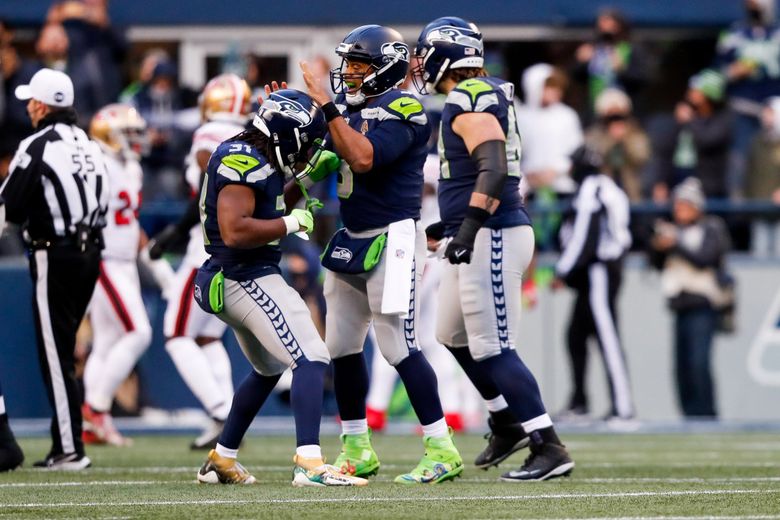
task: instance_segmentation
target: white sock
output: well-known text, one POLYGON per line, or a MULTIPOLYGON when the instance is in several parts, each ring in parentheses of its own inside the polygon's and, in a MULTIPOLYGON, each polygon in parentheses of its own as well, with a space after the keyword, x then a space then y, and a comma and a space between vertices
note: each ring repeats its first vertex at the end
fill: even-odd
POLYGON ((360 419, 356 420, 344 420, 341 422, 342 432, 343 434, 352 435, 362 434, 368 432, 368 428, 367 419, 360 419))
POLYGON ((216 446, 215 451, 222 457, 237 459, 238 449, 229 449, 218 443, 216 446))
POLYGON ((6 409, 5 405, 4 398, 1 394, 0 397, 0 416, 6 414, 6 409))
POLYGON ((206 356, 193 339, 185 337, 177 337, 167 341, 165 346, 183 380, 192 392, 212 417, 222 421, 226 420, 232 401, 225 399, 219 384, 214 376, 206 356))
POLYGON ((493 412, 498 412, 507 408, 508 408, 508 404, 502 394, 497 397, 489 400, 485 400, 486 408, 487 406, 488 411, 493 412))
POLYGON ((523 429, 529 434, 534 431, 552 426, 553 424, 551 419, 547 413, 546 413, 537 417, 524 422, 522 422, 523 429))
POLYGON ((422 425, 423 435, 425 437, 431 437, 435 438, 448 437, 449 435, 449 429, 445 419, 441 417, 441 419, 433 423, 426 425, 422 425))
POLYGON ((225 397, 228 402, 232 401, 234 391, 232 377, 232 372, 230 360, 222 341, 213 341, 200 348, 208 360, 211 370, 225 397))
POLYGON ((95 410, 106 410, 110 408, 111 402, 104 404, 105 399, 98 395, 97 389, 100 385, 100 381, 105 370, 105 358, 108 351, 103 351, 97 342, 93 342, 92 349, 85 363, 83 375, 83 381, 85 400, 86 403, 95 410))
POLYGON ((319 445, 303 445, 296 448, 296 454, 302 458, 313 459, 322 458, 321 449, 319 445))
POLYGON ((122 336, 110 349, 107 355, 103 358, 100 373, 92 379, 92 385, 88 385, 88 381, 85 378, 85 391, 87 396, 86 401, 95 411, 108 412, 116 392, 119 387, 132 371, 138 360, 148 347, 151 340, 151 329, 133 331, 122 336))

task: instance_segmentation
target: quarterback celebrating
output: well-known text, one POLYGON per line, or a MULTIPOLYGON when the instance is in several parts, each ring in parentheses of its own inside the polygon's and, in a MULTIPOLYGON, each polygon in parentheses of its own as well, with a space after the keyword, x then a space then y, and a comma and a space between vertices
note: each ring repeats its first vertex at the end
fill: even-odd
POLYGON ((299 168, 305 165, 311 152, 316 152, 326 130, 326 123, 321 111, 305 93, 286 89, 272 94, 261 106, 251 128, 219 145, 209 161, 200 197, 200 211, 208 259, 198 271, 195 281, 194 297, 203 310, 216 315, 233 329, 244 353, 254 368, 237 389, 225 426, 218 443, 196 476, 201 483, 251 483, 257 482, 236 460, 239 445, 248 427, 286 368, 293 369, 291 397, 296 426, 297 444, 292 484, 298 486, 358 486, 368 484, 365 479, 343 475, 333 466, 324 464, 319 444, 324 378, 330 358, 326 347, 313 324, 309 310, 299 294, 283 280, 279 266, 281 255, 279 240, 288 234, 313 231, 313 216, 308 210, 295 209, 285 217, 284 182, 299 168))
POLYGON ((335 51, 342 60, 340 67, 330 72, 331 84, 337 95, 335 104, 303 63, 304 79, 312 98, 321 104, 329 129, 328 145, 343 159, 339 173, 340 214, 345 227, 333 236, 322 258, 327 269, 324 290, 328 310, 326 320, 326 344, 333 359, 335 392, 342 425, 342 452, 334 464, 347 474, 366 476, 376 473, 380 463, 371 445, 366 416, 366 399, 369 384, 367 369, 362 350, 369 325, 373 323, 380 352, 399 373, 423 429, 425 454, 415 469, 394 479, 400 483, 436 483, 457 477, 463 470, 462 460, 451 438, 439 400, 436 375, 421 352, 416 336, 415 312, 425 256, 425 234, 419 223, 423 183, 422 169, 427 153, 427 143, 431 130, 421 103, 410 93, 397 89, 409 70, 409 50, 398 31, 377 25, 364 25, 351 31, 335 51))
POLYGON ((413 78, 420 93, 438 92, 447 95, 441 121, 439 202, 442 222, 430 229, 429 238, 440 241, 446 261, 442 275, 436 338, 449 348, 486 401, 491 412, 492 443, 476 462, 478 466, 486 467, 499 462, 528 442, 522 430, 529 435, 531 453, 520 470, 505 473, 501 480, 514 481, 541 480, 568 474, 575 465, 556 434, 543 404, 537 382, 516 351, 519 320, 522 274, 530 262, 534 247, 533 233, 519 193, 521 143, 517 129, 513 104, 513 84, 496 78, 488 77, 483 68, 483 37, 475 25, 455 17, 444 17, 431 22, 422 31, 415 50, 419 63, 413 78), (520 419, 522 429, 511 422, 520 419))

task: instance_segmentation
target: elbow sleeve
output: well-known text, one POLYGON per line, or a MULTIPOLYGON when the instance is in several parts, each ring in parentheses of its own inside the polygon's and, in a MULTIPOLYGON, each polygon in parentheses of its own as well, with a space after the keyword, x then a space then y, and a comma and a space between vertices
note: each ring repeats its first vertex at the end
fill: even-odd
POLYGON ((472 151, 471 156, 477 166, 478 176, 475 186, 474 191, 488 196, 500 200, 507 177, 508 170, 506 152, 506 143, 501 140, 490 140, 480 144, 472 151))

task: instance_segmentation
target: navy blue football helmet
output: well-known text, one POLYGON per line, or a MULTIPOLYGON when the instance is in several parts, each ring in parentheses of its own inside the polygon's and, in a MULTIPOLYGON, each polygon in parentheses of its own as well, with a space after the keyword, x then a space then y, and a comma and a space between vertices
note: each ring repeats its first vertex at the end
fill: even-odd
POLYGON ((293 166, 297 163, 305 163, 321 150, 322 141, 327 131, 327 123, 321 109, 306 93, 293 89, 284 89, 273 92, 261 105, 253 120, 253 126, 259 130, 270 139, 271 150, 274 155, 274 160, 287 176, 294 175, 293 166))
POLYGON ((418 91, 422 94, 434 93, 437 85, 447 71, 451 69, 462 68, 481 68, 484 64, 484 51, 481 33, 476 25, 457 17, 441 17, 428 24, 420 34, 415 50, 415 55, 418 59, 418 64, 413 70, 413 82, 418 91))
POLYGON ((330 71, 331 86, 334 92, 346 94, 348 103, 352 105, 362 104, 366 98, 378 96, 399 85, 404 79, 409 69, 410 52, 400 33, 393 29, 377 25, 365 25, 352 30, 337 47, 336 52, 342 59, 340 66, 330 71), (348 73, 347 68, 347 60, 367 63, 371 66, 365 74, 348 73), (362 79, 362 85, 357 92, 350 93, 350 84, 362 79))

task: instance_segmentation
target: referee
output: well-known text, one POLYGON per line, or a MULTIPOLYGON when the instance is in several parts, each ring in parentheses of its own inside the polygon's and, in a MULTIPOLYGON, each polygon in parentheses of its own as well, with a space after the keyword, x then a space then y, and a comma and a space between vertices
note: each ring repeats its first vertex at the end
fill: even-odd
POLYGON ((573 203, 574 215, 561 228, 562 254, 556 266, 556 275, 577 292, 568 329, 568 348, 571 359, 574 388, 566 415, 568 419, 584 418, 588 412, 588 402, 585 387, 588 339, 595 336, 601 349, 611 394, 612 407, 606 420, 618 427, 621 420, 633 419, 634 409, 626 362, 619 335, 615 303, 622 279, 622 260, 631 245, 629 202, 625 193, 603 169, 603 160, 599 152, 583 146, 572 155, 572 175, 580 184, 573 203))
POLYGON ((82 439, 81 397, 74 370, 74 353, 76 332, 90 300, 98 276, 102 234, 109 192, 103 157, 100 150, 76 124, 77 116, 73 107, 74 94, 72 80, 65 73, 43 68, 34 75, 29 84, 18 86, 14 93, 19 100, 28 101, 26 108, 36 132, 21 142, 9 167, 9 175, 0 189, 0 195, 5 200, 7 221, 23 226, 23 234, 30 252, 30 268, 34 289, 33 302, 40 367, 54 413, 51 426, 52 447, 45 459, 33 465, 51 469, 76 470, 88 467, 92 463, 85 454, 82 439))

